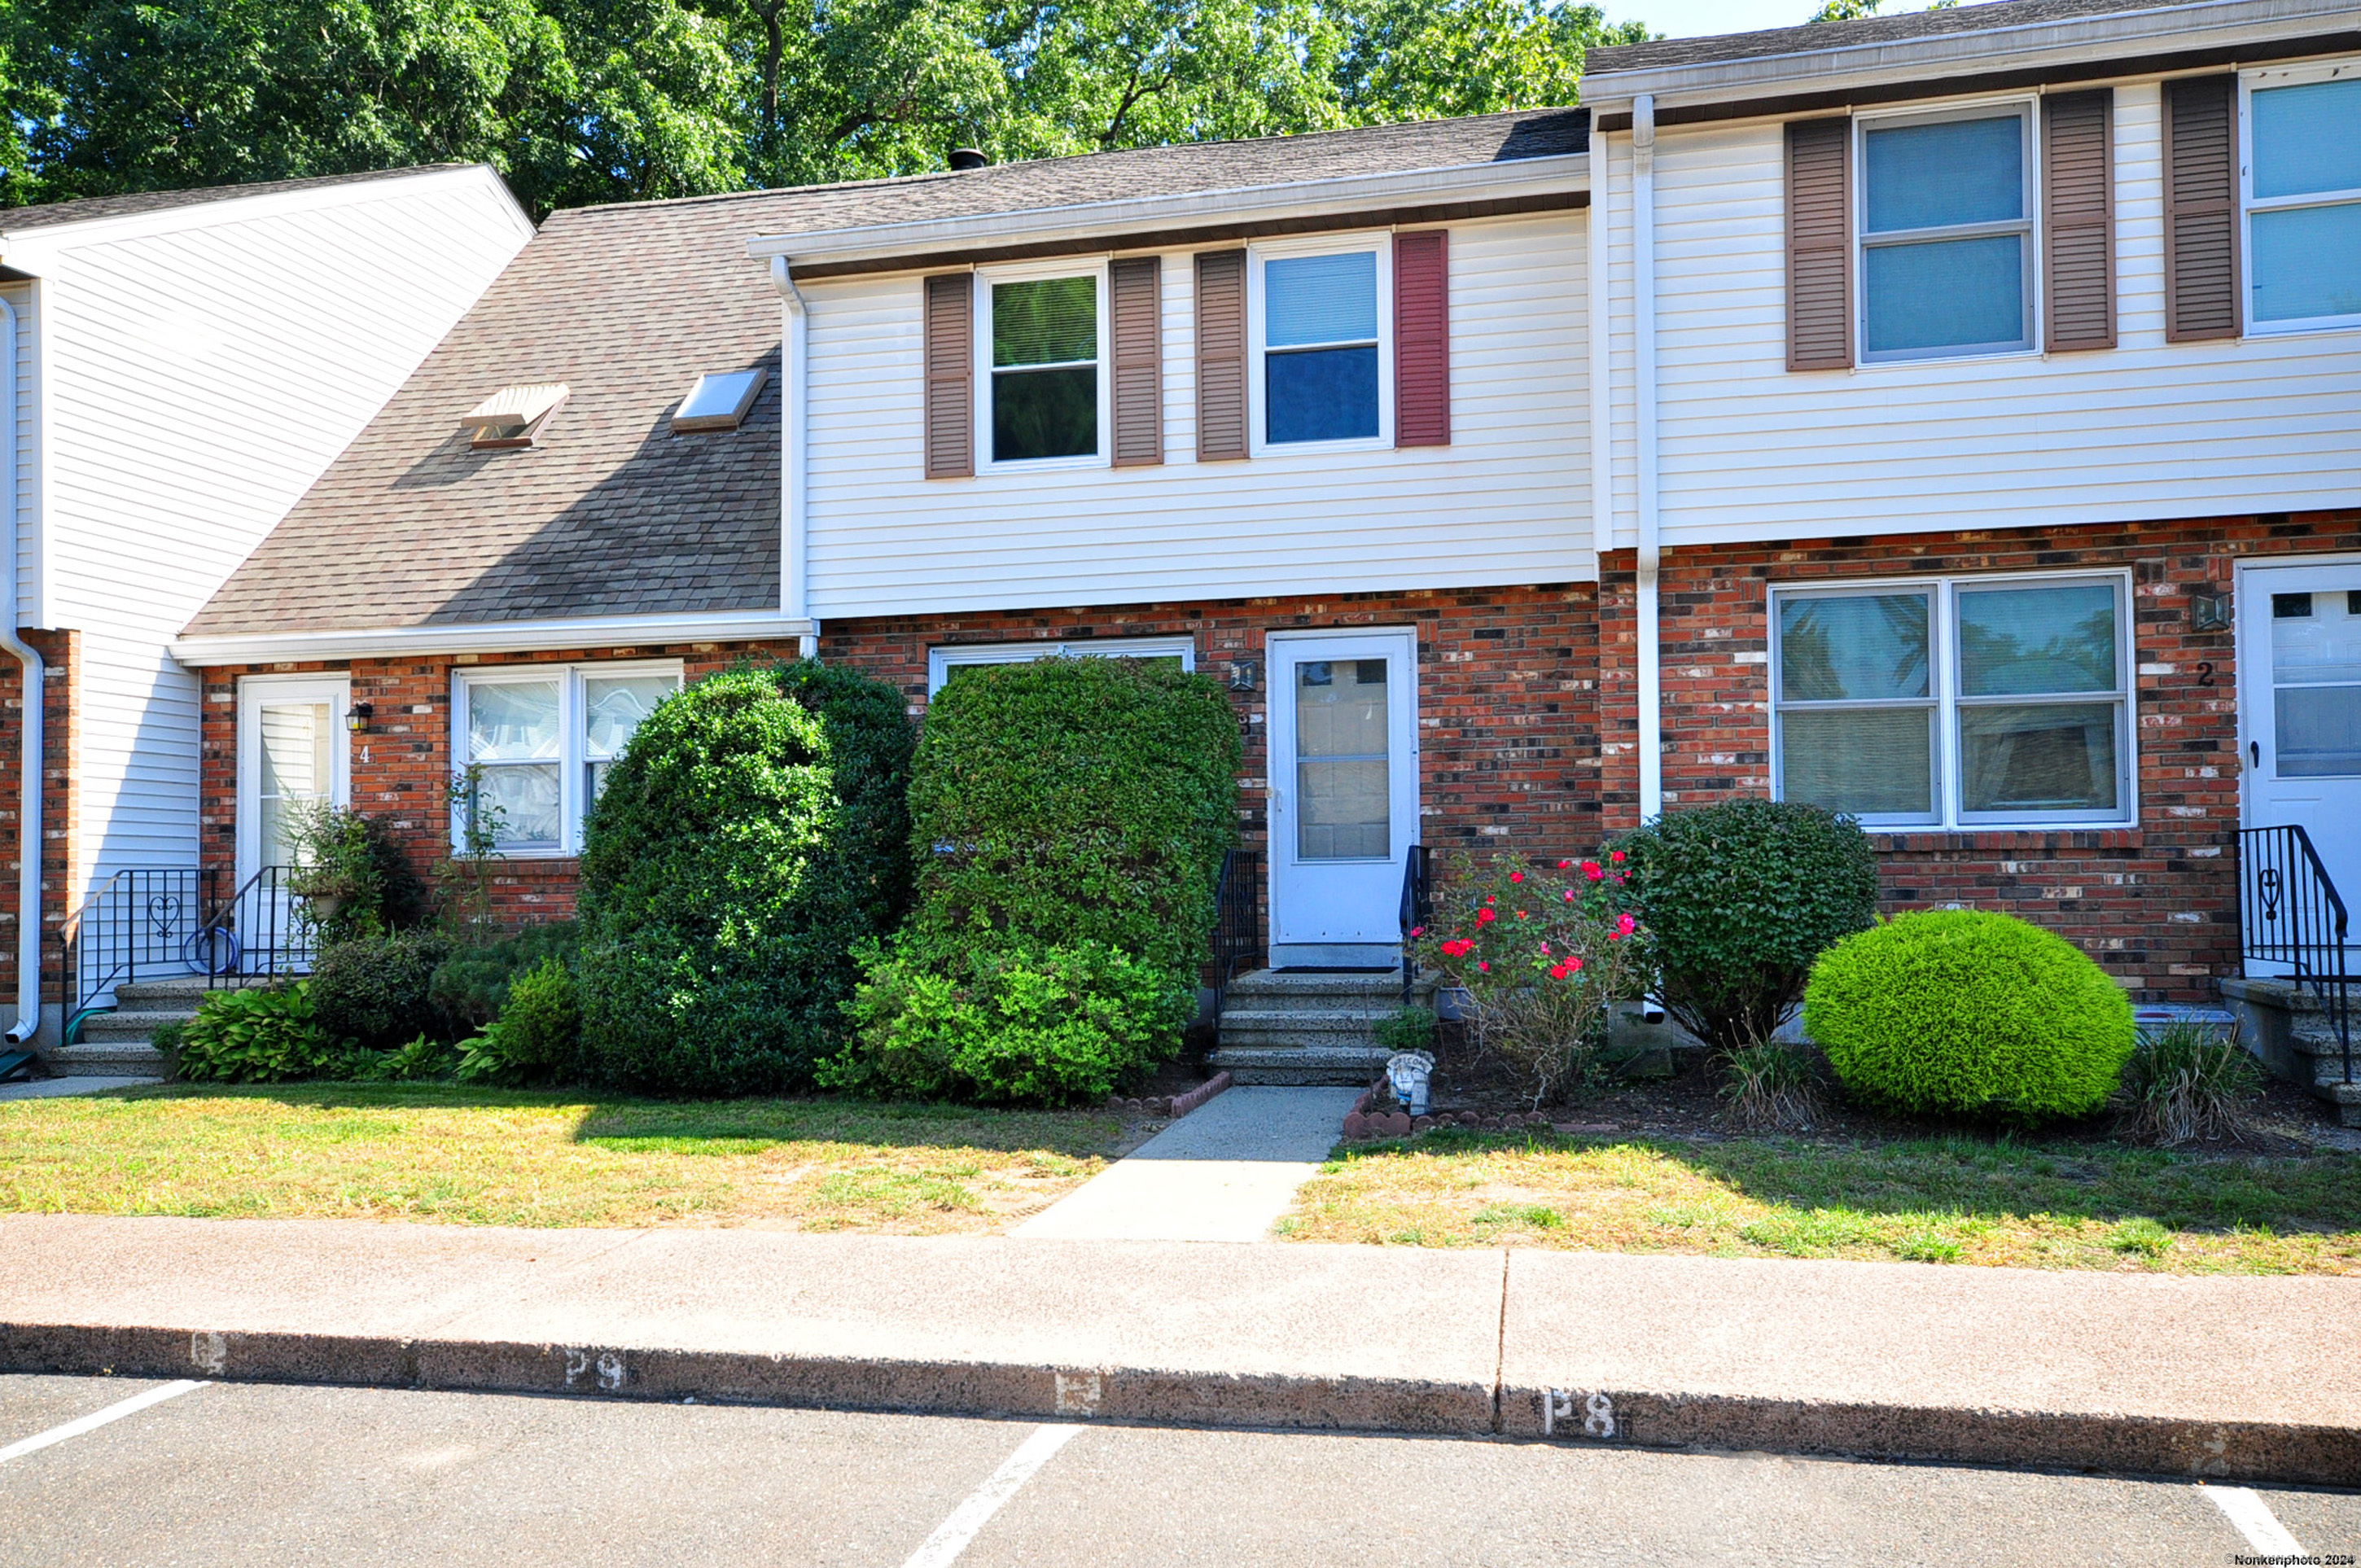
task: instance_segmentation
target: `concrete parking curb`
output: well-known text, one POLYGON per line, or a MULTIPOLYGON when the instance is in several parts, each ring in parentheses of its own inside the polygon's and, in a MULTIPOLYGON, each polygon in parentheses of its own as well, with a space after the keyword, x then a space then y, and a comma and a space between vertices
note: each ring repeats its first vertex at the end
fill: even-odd
POLYGON ((1600 1389, 1552 1389, 1394 1377, 1334 1377, 1115 1366, 1086 1367, 425 1338, 89 1325, 0 1324, 0 1370, 547 1395, 1151 1424, 1356 1431, 1428 1436, 1499 1436, 1587 1447, 1691 1448, 1997 1464, 2347 1486, 2361 1483, 2361 1427, 1600 1389))

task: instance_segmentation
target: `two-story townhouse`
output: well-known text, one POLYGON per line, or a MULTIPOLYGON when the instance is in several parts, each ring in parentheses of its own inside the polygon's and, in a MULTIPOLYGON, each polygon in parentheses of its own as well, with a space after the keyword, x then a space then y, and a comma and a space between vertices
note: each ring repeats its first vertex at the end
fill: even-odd
POLYGON ((101 989, 132 955, 177 973, 206 895, 198 876, 200 682, 169 653, 171 638, 368 422, 531 236, 532 223, 489 168, 456 165, 205 190, 94 198, 0 213, 0 493, 10 510, 0 627, 0 752, 22 790, 10 790, 7 853, 18 872, 0 893, 0 917, 17 939, 0 942, 0 987, 16 999, 16 1037, 32 1035, 47 1004, 46 1039, 83 985, 60 945, 71 938, 101 989), (27 669, 47 700, 22 704, 27 669))
POLYGON ((950 171, 914 179, 560 214, 175 644, 208 682, 207 854, 251 871, 271 855, 259 794, 276 704, 368 705, 349 762, 349 799, 447 849, 446 780, 472 765, 506 812, 510 907, 563 912, 600 763, 662 691, 749 651, 815 651, 897 681, 917 710, 962 667, 1062 651, 1173 658, 1225 681, 1247 738, 1245 829, 1264 858, 1271 957, 1302 966, 1390 962, 1405 858, 1413 845, 1579 853, 1665 806, 1757 791, 1857 811, 1879 837, 1889 903, 2002 906, 2065 930, 2147 1000, 2202 1001, 2237 961, 2235 832, 2244 810, 2297 813, 2309 784, 2242 804, 2241 744, 2296 761, 2256 780, 2337 777, 2336 596, 2326 586, 2241 576, 2285 565, 2333 575, 2361 531, 2352 263, 2355 12, 2312 0, 2008 0, 1954 11, 1599 52, 1583 108, 950 171))

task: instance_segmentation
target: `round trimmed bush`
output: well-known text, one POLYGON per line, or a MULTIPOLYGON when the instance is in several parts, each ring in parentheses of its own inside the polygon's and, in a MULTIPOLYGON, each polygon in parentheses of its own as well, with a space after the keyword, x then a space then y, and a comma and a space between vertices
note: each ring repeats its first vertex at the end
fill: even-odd
POLYGON ((2057 935, 2002 914, 1976 911, 1933 911, 1905 915, 1839 942, 1814 967, 1804 1003, 1805 1030, 1824 1048, 1838 1076, 1859 1098, 1885 1109, 1920 1114, 1989 1113, 2022 1123, 2086 1114, 2098 1109, 2114 1090, 2136 1040, 2132 1006, 2126 993, 2081 951, 2057 935))
POLYGON ((718 1097, 781 1091, 808 1083, 813 1064, 840 1046, 845 1033, 843 1009, 858 973, 854 951, 891 930, 906 903, 909 881, 906 789, 914 736, 900 692, 851 670, 808 663, 737 668, 704 678, 660 705, 642 724, 613 767, 585 828, 577 974, 583 1069, 595 1082, 662 1093, 718 1097))
POLYGON ((333 1037, 351 1040, 369 1049, 390 1049, 434 1028, 436 1021, 430 999, 431 981, 448 952, 448 943, 432 931, 415 930, 376 936, 359 936, 326 948, 320 953, 309 982, 310 1002, 318 1025, 333 1037))

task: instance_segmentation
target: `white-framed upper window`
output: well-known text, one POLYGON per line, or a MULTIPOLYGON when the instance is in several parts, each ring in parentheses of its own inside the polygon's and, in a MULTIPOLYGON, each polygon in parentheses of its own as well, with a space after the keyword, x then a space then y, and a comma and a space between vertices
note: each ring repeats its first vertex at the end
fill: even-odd
POLYGON ((2242 159, 2241 170, 2247 328, 2259 333, 2361 325, 2361 61, 2349 61, 2246 71, 2241 78, 2242 159))
POLYGON ((1106 461, 1110 405, 1106 268, 1104 259, 982 269, 976 273, 976 378, 980 471, 1102 465, 1106 461))
POLYGON ((1856 120, 1859 342, 1864 364, 2027 351, 2037 346, 2035 122, 2029 100, 1914 113, 1861 116, 1856 120))
POLYGON ((1258 454, 1389 446, 1393 436, 1391 237, 1378 234, 1257 244, 1249 250, 1250 410, 1253 450, 1258 454))
POLYGON ((578 853, 584 816, 604 785, 607 771, 647 714, 682 685, 683 669, 678 661, 530 664, 461 670, 456 674, 453 709, 454 772, 477 771, 474 799, 456 802, 453 826, 455 846, 464 847, 468 811, 496 811, 496 844, 502 854, 528 856, 578 853))
POLYGON ((1776 798, 1816 803, 1877 827, 2086 826, 2136 821, 2128 575, 2108 574, 1955 577, 1846 585, 1773 587, 1770 595, 1773 780, 1776 798))
POLYGON ((939 692, 959 671, 978 666, 1027 663, 1052 657, 1126 657, 1144 660, 1172 659, 1184 673, 1195 668, 1195 642, 1192 636, 1178 636, 1042 641, 1009 643, 948 645, 928 650, 928 696, 939 692))

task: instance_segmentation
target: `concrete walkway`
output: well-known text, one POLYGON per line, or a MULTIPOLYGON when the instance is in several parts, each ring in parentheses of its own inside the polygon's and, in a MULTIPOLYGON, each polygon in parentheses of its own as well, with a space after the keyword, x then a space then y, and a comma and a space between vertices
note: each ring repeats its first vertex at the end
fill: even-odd
POLYGON ((1015 1228, 1016 1236, 1075 1240, 1251 1242, 1268 1239, 1272 1223, 1289 1209, 1296 1189, 1315 1171, 1337 1143, 1341 1123, 1360 1091, 1350 1088, 1241 1087, 1228 1090, 1173 1124, 1085 1185, 1015 1228))
POLYGON ((0 1102, 15 1101, 88 1094, 165 1081, 161 1078, 148 1076, 71 1075, 48 1079, 0 1084, 0 1102))
POLYGON ((539 1231, 359 1222, 227 1221, 12 1214, 0 1218, 0 1370, 213 1377, 1179 1423, 1514 1436, 1575 1443, 1682 1445, 2071 1467, 2361 1486, 2361 1278, 2188 1277, 1916 1265, 1493 1250, 801 1234, 748 1230, 539 1231))

